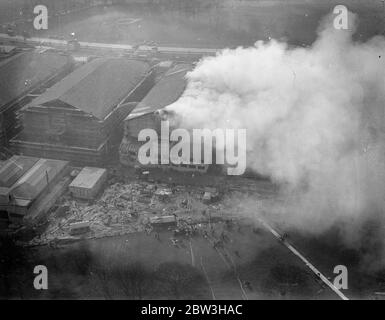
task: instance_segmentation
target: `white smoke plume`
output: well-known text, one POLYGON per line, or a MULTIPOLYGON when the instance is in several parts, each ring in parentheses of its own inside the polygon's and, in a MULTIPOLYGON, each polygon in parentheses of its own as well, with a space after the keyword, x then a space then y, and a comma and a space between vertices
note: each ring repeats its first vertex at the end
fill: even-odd
POLYGON ((266 43, 257 42, 254 47, 223 50, 215 56, 203 59, 188 76, 188 85, 183 96, 169 108, 181 116, 183 126, 191 128, 247 128, 248 166, 257 172, 270 176, 272 180, 284 187, 288 201, 285 206, 286 222, 291 225, 320 232, 339 222, 354 225, 372 215, 377 215, 385 209, 385 150, 384 146, 385 96, 385 41, 383 37, 375 37, 364 43, 352 41, 355 16, 351 13, 349 17, 350 30, 334 30, 332 16, 326 17, 321 24, 318 39, 308 48, 291 48, 285 43, 272 40, 266 43))

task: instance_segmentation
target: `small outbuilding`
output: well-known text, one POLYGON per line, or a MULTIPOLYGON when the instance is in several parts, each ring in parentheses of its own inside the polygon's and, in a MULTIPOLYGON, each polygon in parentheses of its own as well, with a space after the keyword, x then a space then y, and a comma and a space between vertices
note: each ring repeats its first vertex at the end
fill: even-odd
POLYGON ((72 182, 69 186, 69 190, 74 197, 91 200, 95 198, 100 191, 107 179, 107 170, 102 168, 89 167, 85 167, 72 182))
POLYGON ((150 222, 153 227, 176 227, 177 223, 176 218, 174 215, 170 215, 168 216, 155 216, 150 218, 150 222))

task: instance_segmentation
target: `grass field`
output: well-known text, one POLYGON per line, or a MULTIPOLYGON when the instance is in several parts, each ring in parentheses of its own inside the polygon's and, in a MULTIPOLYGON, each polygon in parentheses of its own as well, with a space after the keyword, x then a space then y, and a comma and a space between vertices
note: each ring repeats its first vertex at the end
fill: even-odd
MULTIPOLYGON (((262 229, 254 233, 250 225, 243 225, 227 232, 229 239, 225 246, 225 251, 214 249, 211 242, 200 236, 194 237, 190 243, 187 238, 177 247, 173 246, 170 240, 172 234, 166 231, 160 232, 160 240, 156 239, 153 234, 147 235, 143 233, 125 236, 95 240, 74 244, 58 250, 40 249, 39 256, 46 264, 50 272, 50 279, 53 284, 47 293, 32 293, 34 298, 44 298, 51 297, 52 293, 59 292, 75 297, 86 298, 106 298, 106 292, 100 289, 101 278, 80 274, 64 257, 68 254, 72 254, 80 248, 86 248, 92 255, 94 265, 100 264, 107 270, 113 270, 122 266, 139 264, 151 272, 156 271, 159 267, 168 263, 175 265, 193 265, 197 271, 203 276, 205 270, 207 277, 198 289, 186 286, 183 293, 179 296, 150 288, 144 297, 155 298, 171 298, 212 299, 209 288, 211 287, 215 299, 243 299, 244 297, 237 276, 243 284, 249 282, 243 289, 248 299, 290 299, 294 298, 311 299, 335 299, 336 297, 329 289, 323 288, 316 280, 314 276, 308 273, 304 265, 295 257, 271 235, 262 229), (233 271, 236 266, 236 275, 233 271)), ((119 289, 111 288, 108 294, 113 298, 127 298, 119 289)), ((216 224, 214 228, 218 235, 224 227, 224 224, 216 224)), ((113 272, 104 279, 107 283, 113 283, 113 272)), ((57 298, 63 297, 58 294, 57 298)))

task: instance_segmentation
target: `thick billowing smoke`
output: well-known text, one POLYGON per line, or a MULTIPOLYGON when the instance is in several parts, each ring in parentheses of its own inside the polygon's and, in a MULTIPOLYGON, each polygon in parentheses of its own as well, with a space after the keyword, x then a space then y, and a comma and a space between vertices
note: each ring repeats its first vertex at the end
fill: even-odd
POLYGON ((284 188, 287 201, 285 205, 285 220, 289 225, 320 232, 337 223, 353 226, 371 216, 378 216, 385 208, 385 134, 385 40, 381 37, 375 37, 363 44, 352 40, 354 15, 349 15, 350 30, 334 30, 332 16, 325 18, 321 25, 318 39, 308 48, 290 48, 287 44, 273 40, 267 43, 257 42, 254 47, 222 50, 217 56, 203 59, 188 76, 188 86, 183 96, 169 108, 181 116, 183 126, 194 128, 247 128, 248 166, 259 173, 267 175, 284 188))

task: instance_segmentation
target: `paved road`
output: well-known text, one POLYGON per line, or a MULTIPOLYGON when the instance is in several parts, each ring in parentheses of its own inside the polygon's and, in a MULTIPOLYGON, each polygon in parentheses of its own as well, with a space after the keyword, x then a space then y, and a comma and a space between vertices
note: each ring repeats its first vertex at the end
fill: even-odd
MULTIPOLYGON (((221 49, 197 48, 171 47, 156 47, 157 51, 160 53, 172 53, 191 54, 212 55, 221 49)), ((111 44, 105 43, 85 42, 79 41, 80 47, 82 49, 103 49, 125 51, 125 50, 129 51, 134 49, 134 46, 126 44, 111 44)), ((59 47, 67 47, 67 40, 62 40, 47 38, 41 38, 33 37, 31 38, 27 38, 25 42, 29 44, 35 45, 39 45, 59 47)), ((17 36, 11 37, 4 33, 0 33, 0 39, 8 40, 13 41, 24 42, 24 38, 21 36, 17 36)), ((150 52, 155 48, 152 46, 143 45, 136 48, 139 51, 150 52)))

